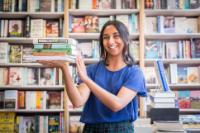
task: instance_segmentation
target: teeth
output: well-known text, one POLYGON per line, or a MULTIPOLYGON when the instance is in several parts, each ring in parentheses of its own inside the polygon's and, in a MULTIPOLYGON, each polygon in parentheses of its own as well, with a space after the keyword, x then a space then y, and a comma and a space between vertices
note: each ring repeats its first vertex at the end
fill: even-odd
POLYGON ((108 47, 112 49, 117 47, 115 46, 117 45, 112 45, 108 47))

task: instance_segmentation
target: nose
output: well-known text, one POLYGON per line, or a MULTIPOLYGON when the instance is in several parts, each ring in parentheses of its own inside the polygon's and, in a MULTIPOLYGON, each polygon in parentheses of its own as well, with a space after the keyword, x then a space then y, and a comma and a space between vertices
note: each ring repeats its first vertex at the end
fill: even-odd
POLYGON ((109 44, 113 44, 114 43, 114 39, 113 36, 110 36, 109 39, 109 44))

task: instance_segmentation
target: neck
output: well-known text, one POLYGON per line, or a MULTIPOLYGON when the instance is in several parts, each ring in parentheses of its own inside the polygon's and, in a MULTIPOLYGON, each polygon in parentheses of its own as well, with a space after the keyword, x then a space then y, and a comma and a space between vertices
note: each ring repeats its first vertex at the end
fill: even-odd
POLYGON ((124 67, 125 66, 126 66, 125 62, 124 62, 122 57, 118 58, 120 57, 115 57, 117 58, 111 57, 113 58, 108 58, 107 62, 108 64, 107 68, 112 71, 118 70, 124 67))

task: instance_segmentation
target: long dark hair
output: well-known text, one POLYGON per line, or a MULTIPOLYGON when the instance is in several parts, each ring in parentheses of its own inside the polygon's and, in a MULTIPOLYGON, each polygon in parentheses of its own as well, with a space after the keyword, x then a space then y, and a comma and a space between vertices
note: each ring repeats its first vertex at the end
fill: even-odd
POLYGON ((106 50, 104 49, 103 42, 103 33, 104 31, 107 26, 112 25, 116 28, 119 33, 120 37, 122 40, 124 44, 124 47, 122 53, 124 62, 128 65, 132 65, 134 64, 134 60, 132 56, 130 54, 129 46, 130 42, 129 37, 129 33, 127 28, 122 22, 115 20, 109 20, 111 21, 107 21, 102 28, 101 32, 100 33, 99 44, 100 42, 100 56, 103 61, 104 59, 104 63, 107 65, 108 65, 107 58, 106 50))

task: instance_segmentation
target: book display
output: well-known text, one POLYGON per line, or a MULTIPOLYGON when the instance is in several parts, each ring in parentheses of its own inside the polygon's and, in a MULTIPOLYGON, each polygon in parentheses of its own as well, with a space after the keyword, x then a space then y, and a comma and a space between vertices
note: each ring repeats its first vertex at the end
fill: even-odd
MULTIPOLYGON (((200 113, 200 39, 200 3, 196 0, 176 0, 172 1, 162 0, 66 0, 2 0, 0 3, 0 97, 0 114, 14 112, 15 117, 14 121, 16 129, 10 128, 11 129, 24 132, 27 130, 50 132, 69 132, 69 127, 70 121, 72 121, 70 127, 77 129, 78 124, 77 119, 68 118, 73 109, 70 105, 63 83, 62 74, 61 70, 54 68, 47 68, 36 62, 38 60, 49 60, 53 59, 60 60, 64 60, 69 63, 73 80, 77 81, 76 69, 74 64, 75 60, 74 56, 78 53, 83 56, 86 64, 95 63, 100 59, 98 41, 100 32, 103 25, 109 20, 120 20, 128 27, 130 34, 130 51, 139 66, 143 68, 148 90, 159 88, 161 82, 156 75, 157 68, 153 64, 158 60, 163 61, 162 70, 167 80, 165 90, 171 89, 175 94, 172 99, 151 96, 155 102, 159 101, 173 103, 168 106, 175 106, 174 98, 177 101, 181 114, 196 114, 200 113), (33 130, 31 125, 35 125, 33 130), (47 126, 42 127, 43 123, 47 126)), ((140 116, 146 116, 146 99, 140 98, 140 116)), ((82 112, 78 108, 78 115, 82 112)), ((154 105, 158 107, 161 105, 154 105)))

